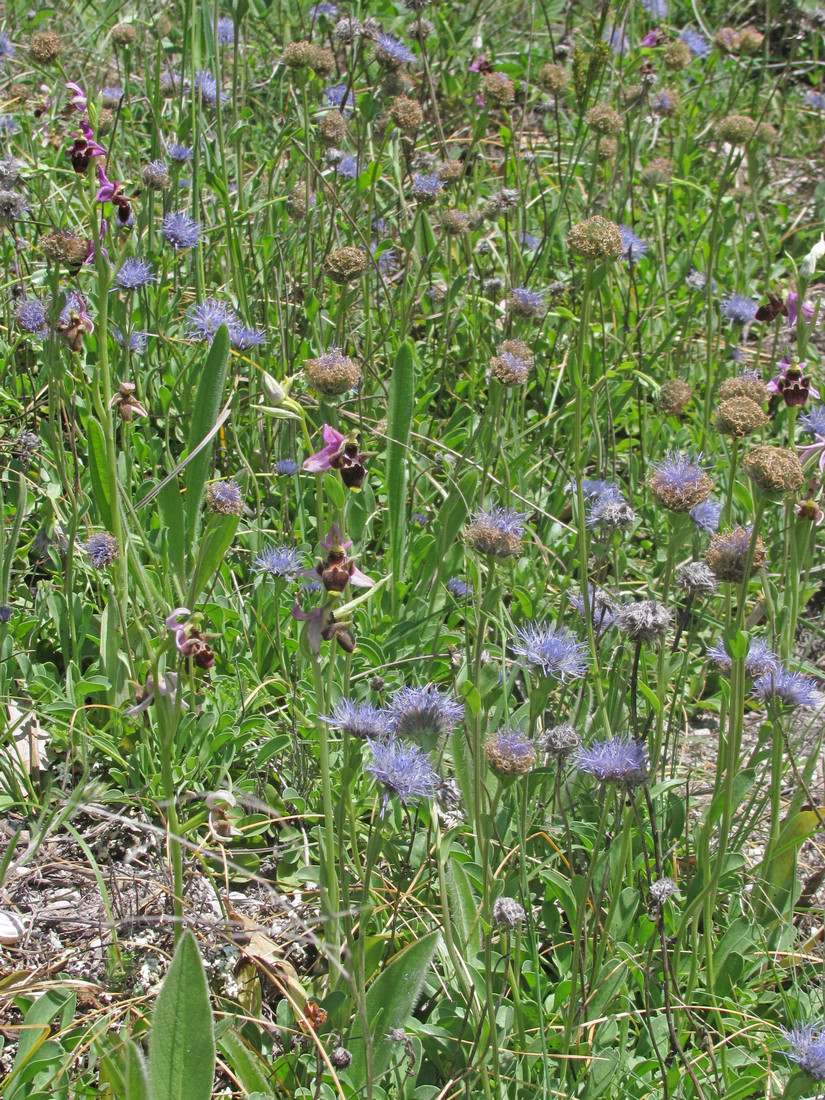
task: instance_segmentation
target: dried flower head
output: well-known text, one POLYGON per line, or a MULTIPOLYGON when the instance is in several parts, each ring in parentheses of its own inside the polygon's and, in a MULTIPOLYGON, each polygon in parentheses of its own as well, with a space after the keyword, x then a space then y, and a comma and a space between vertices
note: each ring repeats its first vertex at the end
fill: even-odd
POLYGON ((793 452, 781 447, 763 445, 755 448, 747 454, 743 460, 744 469, 757 486, 766 493, 783 494, 793 492, 802 486, 805 480, 802 464, 793 452))
POLYGON ((534 365, 534 357, 532 352, 526 344, 519 340, 506 340, 498 347, 496 356, 490 359, 490 371, 503 385, 512 386, 523 384, 527 379, 534 365))
POLYGON ((767 139, 767 135, 760 136, 760 126, 749 116, 738 114, 731 114, 722 119, 717 125, 715 131, 717 139, 732 145, 744 145, 751 141, 767 139))
POLYGON ((102 569, 113 563, 119 555, 119 546, 117 540, 107 532, 92 534, 82 547, 92 566, 96 569, 102 569))
MULTIPOLYGON (((441 219, 442 226, 444 230, 448 235, 457 236, 462 234, 468 230, 470 222, 470 216, 468 212, 454 208, 450 208, 443 212, 441 219)), ((437 172, 437 178, 443 183, 442 177, 437 172)))
POLYGON ((363 249, 353 246, 345 246, 331 251, 324 262, 323 269, 326 275, 334 282, 342 285, 356 280, 363 277, 368 269, 368 259, 367 254, 363 249))
POLYGON ((434 173, 429 175, 416 174, 412 180, 411 195, 413 200, 423 205, 431 205, 437 200, 441 192, 443 185, 439 176, 434 173))
POLYGON ((692 53, 690 48, 686 42, 681 39, 679 39, 667 44, 663 53, 663 59, 666 70, 673 72, 681 72, 688 66, 692 58, 692 53))
POLYGON ((662 506, 674 512, 687 512, 709 496, 713 488, 713 482, 701 465, 701 455, 696 459, 670 451, 662 461, 653 465, 653 473, 648 480, 648 486, 655 501, 662 506))
POLYGON ((580 735, 570 723, 563 723, 555 727, 548 729, 543 735, 540 741, 541 748, 544 752, 561 760, 580 747, 581 741, 580 735))
POLYGON ((137 30, 133 23, 123 23, 115 24, 110 33, 111 40, 116 46, 125 47, 133 45, 137 39, 137 30))
MULTIPOLYGON (((719 581, 741 583, 744 578, 752 535, 752 528, 735 527, 731 531, 718 534, 712 539, 705 556, 705 561, 719 581)), ((767 557, 761 536, 757 536, 749 575, 754 575, 764 564, 767 557)))
POLYGON ((489 555, 501 559, 516 556, 521 552, 525 515, 508 508, 494 506, 488 511, 479 510, 473 516, 464 536, 469 546, 478 553, 489 555))
POLYGON ((597 103, 585 113, 585 124, 595 133, 602 136, 617 136, 622 130, 622 118, 618 111, 607 103, 597 103))
POLYGON ((667 900, 678 893, 678 887, 676 883, 673 879, 667 877, 663 877, 651 883, 648 895, 648 913, 654 913, 661 909, 667 900))
MULTIPOLYGON (((764 638, 754 638, 750 640, 744 663, 746 673, 755 678, 771 672, 780 667, 779 656, 770 649, 764 638)), ((732 660, 726 650, 723 642, 720 640, 707 648, 707 657, 723 672, 730 673, 732 666, 732 660)))
POLYGON ((743 396, 748 398, 760 405, 764 404, 767 400, 769 395, 766 383, 754 372, 745 372, 722 382, 719 388, 718 396, 721 403, 732 398, 743 396))
POLYGON ((650 111, 655 117, 670 118, 676 115, 681 110, 681 97, 676 89, 668 88, 659 88, 653 92, 650 98, 650 111))
POLYGON ((677 569, 675 577, 675 583, 692 597, 714 594, 718 587, 717 578, 706 564, 702 562, 692 562, 677 569))
POLYGON ((515 96, 515 88, 511 79, 501 72, 492 72, 483 74, 480 84, 481 95, 495 106, 504 106, 512 102, 515 96))
POLYGON ((338 146, 344 139, 347 129, 347 123, 342 113, 335 109, 325 114, 319 121, 317 129, 318 135, 323 145, 330 147, 338 146))
POLYGON ((514 929, 523 925, 526 919, 526 914, 524 908, 516 899, 508 897, 500 897, 495 901, 492 911, 492 922, 494 926, 503 927, 509 929, 514 929))
POLYGON ((485 756, 489 766, 494 773, 501 777, 517 776, 529 773, 535 765, 537 757, 536 746, 522 730, 516 727, 507 726, 498 730, 485 740, 484 747, 485 756))
POLYGON ((611 221, 597 215, 571 227, 567 237, 567 245, 570 252, 587 260, 602 261, 620 256, 623 249, 621 232, 618 225, 611 221))
POLYGON ((379 64, 389 70, 397 70, 414 60, 415 55, 412 50, 395 37, 379 32, 375 49, 375 57, 379 64))
MULTIPOLYGON (((595 635, 599 639, 615 622, 617 607, 616 601, 607 592, 590 582, 587 587, 589 612, 595 635)), ((583 619, 587 622, 587 613, 585 609, 585 602, 582 594, 570 596, 570 603, 579 613, 583 619)))
POLYGON ((656 157, 647 164, 641 171, 640 178, 642 185, 646 187, 660 186, 670 183, 675 170, 675 166, 672 160, 666 157, 656 157))
POLYGON ((240 486, 233 480, 211 482, 206 493, 206 503, 210 511, 223 515, 240 515, 243 511, 244 505, 240 486))
POLYGON ((29 55, 37 64, 47 65, 57 60, 63 51, 63 44, 57 34, 51 31, 37 31, 32 37, 29 47, 29 55))
POLYGON ((751 55, 757 53, 761 48, 765 36, 756 28, 750 25, 747 25, 740 30, 736 36, 736 51, 742 55, 751 55))
POLYGON ((682 415, 691 399, 693 394, 692 387, 682 379, 674 378, 663 383, 658 396, 658 406, 662 413, 668 416, 678 417, 682 415))
POLYGON ((344 355, 339 348, 332 348, 329 352, 317 358, 307 360, 304 364, 304 371, 313 388, 324 396, 340 396, 357 386, 362 377, 361 369, 355 361, 344 355))
POLYGON ((728 435, 735 439, 740 439, 766 426, 770 422, 759 404, 744 395, 724 400, 718 407, 715 413, 714 422, 717 429, 723 434, 728 435))
POLYGON ((561 65, 553 63, 548 63, 543 66, 539 72, 539 81, 546 90, 555 95, 560 95, 569 86, 570 80, 570 75, 566 69, 561 65))
POLYGON ((161 191, 167 189, 171 183, 171 179, 167 165, 162 159, 157 159, 148 163, 143 167, 141 177, 145 186, 151 190, 161 191))
POLYGON ((423 124, 424 116, 423 111, 418 102, 405 96, 398 96, 393 102, 389 111, 390 118, 395 125, 402 134, 411 135, 416 134, 423 124))
POLYGON ((83 263, 88 253, 88 243, 86 239, 70 229, 53 230, 41 239, 40 248, 42 252, 51 263, 62 263, 73 269, 83 263))
POLYGON ((542 320, 547 311, 547 303, 544 292, 531 290, 523 286, 510 288, 507 298, 507 308, 512 315, 536 321, 542 320))
POLYGON ((616 617, 616 621, 621 631, 634 643, 655 646, 661 643, 671 624, 672 618, 670 611, 664 604, 654 600, 645 600, 627 604, 621 607, 616 617))

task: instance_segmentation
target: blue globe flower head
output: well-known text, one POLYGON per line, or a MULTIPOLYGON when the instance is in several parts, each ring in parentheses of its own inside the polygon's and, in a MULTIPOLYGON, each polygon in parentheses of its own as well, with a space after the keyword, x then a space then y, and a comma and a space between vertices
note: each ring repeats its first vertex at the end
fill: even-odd
POLYGON ((472 593, 472 586, 456 577, 451 577, 444 587, 457 599, 463 599, 472 593))
POLYGON ((101 91, 102 102, 103 106, 111 109, 116 108, 125 94, 123 86, 106 86, 101 91))
MULTIPOLYGON (((616 605, 614 600, 606 593, 591 582, 588 585, 588 598, 590 614, 595 635, 599 637, 606 632, 615 621, 616 617, 616 605)), ((585 603, 581 594, 570 596, 570 602, 586 622, 585 603)))
POLYGON ((413 177, 411 192, 414 198, 418 201, 431 201, 437 198, 443 189, 443 182, 437 174, 425 175, 417 174, 413 177))
POLYGON ((763 674, 754 682, 754 693, 765 701, 775 701, 790 708, 815 709, 821 705, 822 699, 817 683, 813 678, 778 665, 773 669, 763 674))
POLYGON ((392 732, 391 721, 388 711, 370 704, 356 702, 347 698, 337 700, 333 706, 331 714, 327 716, 321 716, 321 720, 338 730, 356 738, 383 741, 390 737, 392 732))
POLYGON ((266 572, 271 576, 283 578, 292 578, 303 568, 304 564, 300 551, 293 547, 273 545, 264 549, 253 559, 253 569, 257 572, 266 572))
POLYGON ((136 257, 132 257, 125 260, 115 276, 114 280, 116 288, 132 291, 144 288, 156 280, 157 276, 153 272, 151 264, 146 261, 136 257))
POLYGON ((662 21, 666 19, 668 15, 668 7, 667 0, 641 0, 642 7, 654 21, 662 21))
POLYGON ((234 44, 235 38, 235 27, 231 17, 225 16, 218 19, 217 28, 217 41, 219 46, 229 46, 234 44))
POLYGON ((805 104, 814 110, 821 111, 825 110, 825 95, 818 92, 812 91, 807 94, 805 101, 805 104))
POLYGON ((221 515, 240 515, 244 510, 243 496, 240 486, 232 479, 213 481, 208 487, 205 496, 206 507, 212 512, 221 515))
POLYGON ((38 298, 31 298, 18 303, 14 311, 15 321, 22 330, 33 335, 44 336, 48 330, 47 321, 47 305, 38 298))
POLYGON ((484 750, 488 765, 495 774, 502 777, 507 777, 523 775, 531 771, 537 761, 537 750, 535 744, 520 727, 505 726, 492 734, 484 743, 484 750))
POLYGON ((526 514, 506 507, 493 506, 488 511, 480 510, 473 514, 465 533, 465 538, 469 546, 478 553, 490 555, 501 559, 518 555, 521 550, 526 514))
POLYGON ((649 244, 635 233, 632 228, 624 224, 619 227, 621 232, 623 255, 625 261, 631 264, 637 262, 649 249, 649 244))
POLYGON ((382 818, 391 796, 395 796, 405 805, 418 800, 432 798, 437 788, 438 776, 428 756, 416 745, 407 745, 392 734, 388 739, 368 740, 373 759, 366 765, 366 769, 383 788, 382 818))
POLYGON ((511 288, 507 297, 507 306, 512 314, 527 318, 541 318, 546 311, 547 305, 544 291, 531 290, 523 286, 511 288))
POLYGON ((333 19, 337 17, 338 11, 337 5, 326 0, 322 0, 312 5, 309 10, 309 13, 312 18, 324 17, 329 19, 333 19))
POLYGON ((390 700, 388 708, 394 733, 409 738, 433 740, 449 735, 463 718, 464 705, 450 694, 440 692, 435 685, 429 684, 422 686, 406 686, 399 689, 390 700))
POLYGON ((347 155, 340 160, 336 168, 337 175, 342 178, 350 180, 356 179, 360 172, 360 168, 358 158, 351 155, 347 155))
POLYGON ((591 528, 600 527, 616 530, 632 526, 636 519, 636 514, 633 508, 616 487, 610 492, 603 492, 594 497, 586 505, 586 525, 591 528))
POLYGON ((810 408, 810 410, 799 418, 800 425, 809 433, 813 435, 821 435, 825 436, 825 405, 818 405, 810 408))
POLYGON ((0 130, 12 135, 16 134, 20 131, 20 127, 17 121, 13 117, 6 115, 0 115, 0 130))
POLYGON ((328 85, 325 90, 326 102, 327 106, 338 108, 343 114, 348 115, 352 113, 355 107, 355 102, 352 93, 348 93, 346 84, 328 85))
POLYGON ((170 160, 178 165, 186 163, 192 160, 194 153, 193 148, 184 144, 172 143, 167 148, 167 154, 170 160))
POLYGON ((713 488, 713 483, 703 467, 701 453, 696 458, 670 450, 662 461, 652 464, 653 472, 647 482, 655 502, 674 512, 689 512, 709 496, 713 488))
POLYGON ((699 530, 714 534, 718 530, 722 509, 721 502, 708 498, 690 510, 689 514, 699 530))
POLYGON ((283 477, 292 476, 298 473, 299 465, 296 461, 287 458, 277 460, 274 464, 273 469, 278 475, 283 477))
POLYGON ((580 770, 592 775, 600 782, 615 783, 627 786, 637 785, 645 781, 647 775, 645 746, 626 736, 617 736, 581 747, 574 758, 576 765, 580 770))
POLYGON ((398 69, 412 61, 415 56, 412 50, 395 37, 384 33, 379 33, 376 42, 376 57, 380 63, 389 68, 398 69))
POLYGON ((230 326, 231 345, 238 350, 244 351, 261 346, 266 343, 267 335, 265 329, 251 329, 239 325, 230 326))
POLYGON ((541 242, 540 238, 527 232, 523 232, 520 236, 520 241, 525 251, 532 252, 538 248, 541 242))
POLYGON ((543 675, 564 682, 577 680, 585 677, 589 662, 586 645, 569 629, 553 624, 534 622, 516 629, 517 639, 513 644, 513 650, 526 666, 539 669, 543 675))
POLYGON ((205 341, 211 343, 221 325, 226 324, 231 334, 238 329, 240 323, 234 311, 225 303, 211 297, 190 307, 185 317, 185 331, 189 339, 193 341, 205 341))
MULTIPOLYGON (((751 640, 745 659, 745 669, 748 674, 755 678, 765 675, 781 667, 778 655, 774 653, 762 638, 756 638, 751 640)), ((722 672, 731 673, 732 661, 725 649, 722 640, 707 648, 707 656, 722 672)))
POLYGON ((171 212, 163 218, 160 232, 163 237, 176 251, 194 248, 200 241, 202 228, 201 224, 183 212, 171 212))
POLYGON ((128 350, 139 355, 144 353, 147 347, 148 335, 146 332, 136 330, 131 332, 127 343, 121 330, 117 326, 112 326, 110 330, 113 339, 116 344, 121 347, 128 347, 128 350))
POLYGON ((15 58, 16 54, 16 47, 7 34, 4 32, 0 34, 0 57, 7 59, 15 58))
POLYGON ((119 547, 116 539, 106 531, 91 535, 82 548, 87 556, 91 565, 96 569, 102 569, 111 564, 119 555, 119 547))
POLYGON ((617 27, 607 27, 603 33, 602 40, 607 43, 614 54, 621 56, 625 54, 629 46, 629 41, 627 37, 621 29, 617 27))
POLYGON ((681 32, 680 38, 688 47, 693 55, 699 57, 705 56, 709 53, 711 48, 710 44, 701 33, 691 28, 687 28, 681 32))
POLYGON ((799 1065, 802 1070, 817 1081, 825 1081, 825 1021, 819 1021, 815 1023, 798 1024, 791 1030, 781 1026, 780 1030, 789 1046, 788 1056, 790 1060, 799 1065))
POLYGON ((732 323, 743 325, 751 322, 755 319, 758 302, 748 297, 736 294, 731 294, 723 298, 720 308, 723 316, 729 319, 732 323))
POLYGON ((223 103, 228 102, 228 95, 218 88, 217 79, 209 70, 200 70, 195 73, 193 84, 193 91, 198 94, 203 102, 210 106, 216 106, 218 102, 223 103))
MULTIPOLYGON (((612 496, 620 492, 617 485, 613 482, 605 480, 591 479, 583 479, 582 484, 582 488, 585 501, 590 501, 595 499, 602 495, 612 496)), ((568 484, 568 489, 572 492, 576 492, 576 482, 571 480, 568 484)))

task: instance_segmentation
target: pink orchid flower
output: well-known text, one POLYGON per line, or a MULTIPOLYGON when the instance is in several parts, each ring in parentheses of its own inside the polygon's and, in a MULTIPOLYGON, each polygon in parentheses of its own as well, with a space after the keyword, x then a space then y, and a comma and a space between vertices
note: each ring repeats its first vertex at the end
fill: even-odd
POLYGON ((322 472, 332 469, 330 459, 338 454, 346 438, 343 434, 325 423, 322 430, 322 436, 326 444, 322 450, 306 459, 303 464, 303 469, 312 472, 322 472))
POLYGON ((645 34, 639 45, 644 48, 650 48, 658 46, 664 37, 659 27, 645 34))
POLYGON ((70 101, 71 105, 78 111, 85 111, 87 107, 87 99, 85 94, 78 84, 74 82, 66 82, 65 87, 74 93, 70 101))
POLYGON ((821 397, 818 389, 812 385, 810 378, 805 373, 806 361, 800 361, 795 368, 789 358, 783 358, 778 365, 783 372, 771 379, 767 384, 767 388, 770 393, 782 396, 786 405, 790 407, 802 407, 807 403, 809 395, 817 400, 821 397))
MULTIPOLYGON (((793 291, 789 291, 786 304, 787 312, 787 320, 788 326, 792 329, 796 329, 799 309, 799 297, 798 292, 793 291)), ((803 302, 801 308, 803 319, 806 323, 810 323, 814 315, 814 307, 808 303, 803 302)))
POLYGON ((819 460, 818 464, 821 472, 825 473, 825 436, 817 433, 815 436, 816 442, 799 448, 799 454, 803 461, 805 461, 819 454, 819 460))

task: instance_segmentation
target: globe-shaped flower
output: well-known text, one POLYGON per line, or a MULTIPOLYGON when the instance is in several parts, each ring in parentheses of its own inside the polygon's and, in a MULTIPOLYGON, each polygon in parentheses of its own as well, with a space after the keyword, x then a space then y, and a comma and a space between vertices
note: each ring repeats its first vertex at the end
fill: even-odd
POLYGON ((484 743, 484 750, 488 765, 495 774, 501 777, 517 776, 527 774, 535 766, 537 755, 535 743, 518 727, 506 726, 492 734, 484 743))
POLYGON ((256 572, 265 572, 272 576, 284 578, 292 578, 300 571, 303 565, 302 555, 296 548, 292 547, 274 545, 266 548, 257 555, 253 561, 253 567, 256 572))
POLYGON ((513 644, 513 650, 528 666, 539 669, 543 675, 564 682, 580 679, 586 674, 588 666, 587 646, 565 627, 536 622, 517 629, 517 640, 513 644))
POLYGON ((368 740, 373 759, 365 767, 383 788, 382 818, 391 796, 395 796, 405 805, 416 800, 432 798, 438 783, 438 776, 428 756, 417 745, 409 745, 393 736, 385 740, 368 740))
POLYGON ((670 451, 662 461, 653 465, 653 472, 648 480, 648 485, 655 501, 664 507, 675 512, 688 512, 709 496, 713 488, 713 482, 701 465, 701 455, 696 459, 670 451))
POLYGON ((589 773, 601 782, 610 782, 630 786, 643 782, 646 777, 646 755, 644 745, 626 736, 617 736, 606 740, 595 742, 588 746, 581 747, 575 757, 575 762, 579 770, 589 773))
POLYGON ((442 737, 451 733, 461 720, 464 712, 463 704, 448 693, 441 693, 435 685, 430 684, 423 686, 402 687, 392 697, 388 707, 394 732, 407 738, 442 737))
POLYGON ((365 703, 361 703, 345 698, 335 702, 330 715, 322 717, 322 721, 339 730, 359 739, 384 740, 390 736, 392 729, 390 714, 387 710, 365 703))

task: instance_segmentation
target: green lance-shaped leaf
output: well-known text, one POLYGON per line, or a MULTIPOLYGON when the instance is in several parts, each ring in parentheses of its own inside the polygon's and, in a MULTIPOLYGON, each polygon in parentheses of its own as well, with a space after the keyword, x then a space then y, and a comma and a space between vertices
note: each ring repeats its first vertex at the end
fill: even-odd
POLYGON ((89 470, 95 507, 100 520, 107 530, 112 530, 112 502, 110 492, 110 484, 107 473, 107 456, 104 432, 99 422, 92 417, 87 422, 87 435, 89 470))
MULTIPOLYGON (((440 943, 441 933, 437 931, 427 935, 406 948, 396 957, 370 986, 365 1000, 371 1039, 373 1043, 373 1077, 376 1081, 388 1067, 397 1047, 387 1036, 391 1029, 403 1027, 419 999, 427 973, 440 943)), ((363 1037, 358 1034, 347 1045, 354 1057, 348 1072, 351 1080, 358 1087, 364 1079, 366 1067, 363 1037)), ((359 1022, 356 1018, 355 1028, 359 1031, 359 1022)))
POLYGON ((206 978, 194 936, 188 930, 181 938, 159 994, 153 1016, 149 1047, 149 1068, 154 1096, 159 1100, 211 1100, 215 1068, 215 1046, 213 1020, 206 978))
POLYGON ((402 564, 406 521, 407 457, 414 405, 415 368, 413 349, 409 341, 405 341, 396 354, 390 384, 387 425, 387 454, 386 479, 391 561, 392 571, 395 585, 402 580, 402 564))
POLYGON ((195 607, 199 596, 220 566, 226 553, 235 535, 239 522, 239 515, 213 515, 209 516, 204 534, 200 541, 198 557, 190 584, 187 599, 188 607, 195 607))
MULTIPOLYGON (((222 324, 216 333, 200 377, 192 414, 188 444, 190 454, 212 429, 220 412, 227 374, 230 344, 230 337, 226 325, 222 324)), ((186 492, 185 511, 189 538, 194 536, 198 514, 212 461, 211 447, 206 447, 186 466, 185 479, 186 492)))

